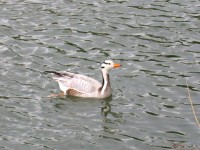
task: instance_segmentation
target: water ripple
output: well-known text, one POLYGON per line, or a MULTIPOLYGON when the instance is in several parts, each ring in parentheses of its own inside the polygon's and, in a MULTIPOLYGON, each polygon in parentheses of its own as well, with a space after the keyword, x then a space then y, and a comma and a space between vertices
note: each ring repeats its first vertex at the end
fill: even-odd
POLYGON ((0 61, 1 65, 0 78, 0 109, 1 119, 0 148, 5 149, 67 149, 112 149, 156 149, 160 150, 169 149, 199 149, 199 131, 195 124, 188 100, 186 81, 187 80, 196 109, 198 110, 200 89, 199 72, 200 57, 199 48, 200 39, 199 32, 199 5, 197 1, 161 1, 157 0, 149 1, 144 0, 138 1, 115 0, 103 1, 94 1, 90 0, 84 1, 73 1, 61 0, 57 1, 25 0, 0 1, 0 61), (113 70, 110 74, 113 91, 112 98, 105 100, 81 100, 77 98, 66 97, 52 99, 46 98, 50 94, 59 92, 57 84, 48 76, 43 73, 47 70, 67 70, 73 72, 78 72, 101 80, 101 75, 99 71, 99 63, 107 59, 112 59, 122 64, 121 69, 113 70))

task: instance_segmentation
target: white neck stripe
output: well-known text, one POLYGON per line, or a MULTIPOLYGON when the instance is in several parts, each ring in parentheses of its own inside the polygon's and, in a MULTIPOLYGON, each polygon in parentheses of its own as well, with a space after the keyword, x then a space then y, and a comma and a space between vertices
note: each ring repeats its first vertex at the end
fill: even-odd
POLYGON ((105 80, 104 83, 103 87, 101 91, 101 94, 105 93, 106 88, 108 84, 107 80, 106 82, 105 80))

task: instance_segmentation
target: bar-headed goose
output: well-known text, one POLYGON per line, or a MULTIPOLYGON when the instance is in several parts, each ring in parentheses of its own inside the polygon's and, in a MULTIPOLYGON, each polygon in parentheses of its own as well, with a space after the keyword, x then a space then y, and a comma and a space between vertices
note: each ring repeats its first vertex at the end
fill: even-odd
POLYGON ((53 79, 58 82, 60 89, 63 93, 65 95, 69 95, 73 96, 89 98, 89 97, 94 98, 105 98, 111 96, 112 92, 110 82, 108 71, 113 68, 117 68, 121 66, 120 64, 115 64, 113 61, 109 60, 105 60, 101 65, 101 70, 103 79, 102 80, 102 84, 96 80, 91 78, 84 75, 71 73, 70 72, 62 71, 57 72, 55 71, 48 71, 48 73, 52 73, 53 75, 53 79))

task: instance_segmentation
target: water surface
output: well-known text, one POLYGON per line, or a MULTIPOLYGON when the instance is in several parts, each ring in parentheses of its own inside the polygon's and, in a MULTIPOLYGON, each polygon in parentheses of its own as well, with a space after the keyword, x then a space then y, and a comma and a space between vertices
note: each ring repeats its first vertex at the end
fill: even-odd
POLYGON ((82 1, 76 0, 60 0, 56 1, 50 0, 1 0, 0 5, 0 113, 0 149, 10 150, 43 149, 68 149, 75 150, 82 149, 139 150, 200 149, 200 130, 196 124, 189 104, 186 86, 186 80, 188 83, 196 111, 199 112, 200 99, 200 53, 199 49, 200 41, 200 6, 198 0, 170 0, 166 1, 154 0, 99 0, 95 1, 91 0, 82 1), (58 86, 44 71, 49 70, 66 70, 84 74, 101 80, 101 75, 99 69, 99 63, 107 59, 113 59, 117 62, 122 64, 122 68, 111 71, 111 80, 113 92, 113 97, 105 100, 85 99, 67 97, 47 98, 48 94, 60 92, 58 86))

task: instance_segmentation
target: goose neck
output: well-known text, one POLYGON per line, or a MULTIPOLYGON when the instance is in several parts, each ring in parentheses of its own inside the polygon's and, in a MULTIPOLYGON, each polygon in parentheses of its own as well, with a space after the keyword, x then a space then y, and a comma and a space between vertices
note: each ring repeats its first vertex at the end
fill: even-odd
POLYGON ((105 93, 106 89, 107 91, 109 87, 110 89, 110 81, 108 72, 104 71, 102 71, 102 78, 103 76, 102 83, 101 92, 102 94, 105 93))

